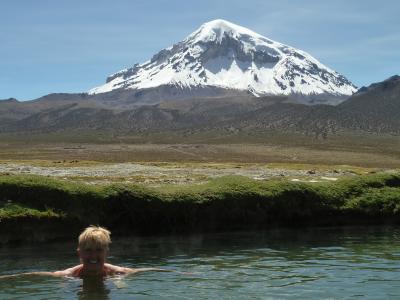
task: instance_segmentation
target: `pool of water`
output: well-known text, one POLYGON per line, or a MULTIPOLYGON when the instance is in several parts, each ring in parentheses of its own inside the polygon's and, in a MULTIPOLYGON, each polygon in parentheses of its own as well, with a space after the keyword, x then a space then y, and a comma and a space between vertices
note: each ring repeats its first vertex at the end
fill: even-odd
MULTIPOLYGON (((0 299, 312 299, 400 299, 400 227, 365 227, 363 228, 327 228, 292 230, 274 230, 259 232, 223 233, 173 237, 115 238, 108 259, 110 263, 132 267, 156 267, 191 273, 189 274, 148 272, 133 276, 90 279, 55 278, 38 276, 28 276, 0 279, 0 299)), ((75 252, 76 244, 70 242, 0 248, 0 274, 63 269, 78 263, 75 252)))

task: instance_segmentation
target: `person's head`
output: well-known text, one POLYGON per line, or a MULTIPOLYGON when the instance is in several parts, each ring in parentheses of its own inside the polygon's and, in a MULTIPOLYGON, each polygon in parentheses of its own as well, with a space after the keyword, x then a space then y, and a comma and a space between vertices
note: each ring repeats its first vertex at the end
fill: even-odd
POLYGON ((78 247, 77 251, 82 263, 87 270, 96 271, 102 271, 106 258, 107 253, 111 242, 110 236, 111 232, 106 229, 98 226, 88 226, 80 235, 78 241, 78 247))

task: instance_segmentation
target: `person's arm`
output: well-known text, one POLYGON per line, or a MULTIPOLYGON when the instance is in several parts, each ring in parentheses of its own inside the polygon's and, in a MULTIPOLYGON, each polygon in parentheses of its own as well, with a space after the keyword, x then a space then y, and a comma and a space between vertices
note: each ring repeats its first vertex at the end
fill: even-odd
POLYGON ((68 274, 63 274, 64 271, 58 271, 56 272, 31 272, 15 274, 5 275, 0 275, 0 279, 7 278, 17 277, 24 276, 38 275, 41 276, 64 276, 68 274))
POLYGON ((134 274, 142 272, 147 272, 151 271, 156 272, 174 272, 176 271, 172 270, 157 268, 134 268, 122 267, 109 264, 105 264, 106 268, 108 268, 112 273, 121 274, 134 274))
POLYGON ((38 275, 39 276, 50 276, 57 277, 68 276, 72 274, 73 270, 80 266, 77 266, 75 267, 60 271, 50 272, 43 271, 39 272, 31 272, 15 274, 5 275, 0 275, 0 279, 7 278, 17 277, 24 276, 38 275))
POLYGON ((148 271, 157 272, 177 272, 173 270, 172 270, 156 268, 123 268, 127 271, 124 271, 128 274, 134 274, 142 272, 150 272, 148 271))
POLYGON ((124 268, 118 267, 124 270, 120 272, 123 274, 135 274, 143 272, 171 272, 183 275, 193 275, 193 273, 189 272, 183 272, 175 270, 158 268, 124 268))

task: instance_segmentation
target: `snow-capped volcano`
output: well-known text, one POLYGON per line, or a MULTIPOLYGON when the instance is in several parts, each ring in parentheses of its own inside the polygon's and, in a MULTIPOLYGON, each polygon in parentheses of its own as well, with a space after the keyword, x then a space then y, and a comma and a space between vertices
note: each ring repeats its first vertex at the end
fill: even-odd
MULTIPOLYGON (((306 52, 294 48, 266 38, 248 29, 223 20, 215 20, 206 23, 181 42, 162 50, 146 62, 118 72, 108 77, 106 84, 89 90, 89 94, 96 94, 119 90, 139 90, 153 88, 161 86, 169 86, 185 90, 194 91, 209 87, 221 89, 246 91, 256 96, 267 95, 297 95, 307 99, 320 95, 328 96, 332 99, 343 99, 356 91, 356 87, 343 76, 325 66, 306 52)), ((341 101, 333 100, 333 105, 341 101)))

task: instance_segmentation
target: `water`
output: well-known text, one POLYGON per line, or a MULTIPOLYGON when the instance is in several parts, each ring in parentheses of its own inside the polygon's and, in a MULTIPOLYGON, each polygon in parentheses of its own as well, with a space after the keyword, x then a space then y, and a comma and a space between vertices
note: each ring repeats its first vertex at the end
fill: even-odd
MULTIPOLYGON (((102 279, 87 279, 57 278, 34 276, 0 279, 0 299, 400 299, 400 227, 375 227, 373 228, 342 228, 294 230, 273 230, 262 232, 232 233, 174 237, 115 239, 108 260, 112 263, 132 267, 157 267, 186 272, 190 274, 147 272, 140 275, 102 279)), ((31 246, 7 247, 0 248, 0 274, 63 269, 77 263, 77 258, 74 254, 75 243, 55 243, 31 246)))

